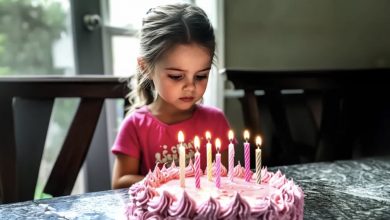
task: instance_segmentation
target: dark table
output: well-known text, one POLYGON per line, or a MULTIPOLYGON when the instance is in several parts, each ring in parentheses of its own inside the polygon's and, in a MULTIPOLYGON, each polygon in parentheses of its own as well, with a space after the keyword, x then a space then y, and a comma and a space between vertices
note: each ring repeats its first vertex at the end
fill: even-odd
MULTIPOLYGON (((304 219, 390 219, 390 157, 384 157, 380 158, 371 158, 347 161, 338 161, 330 163, 316 163, 275 167, 269 169, 275 171, 279 169, 289 178, 293 178, 295 182, 302 187, 305 193, 305 198, 304 219)), ((127 189, 122 189, 71 196, 59 197, 51 199, 45 199, 4 205, 0 205, 0 218, 3 219, 83 219, 125 219, 124 211, 128 198, 127 189)))

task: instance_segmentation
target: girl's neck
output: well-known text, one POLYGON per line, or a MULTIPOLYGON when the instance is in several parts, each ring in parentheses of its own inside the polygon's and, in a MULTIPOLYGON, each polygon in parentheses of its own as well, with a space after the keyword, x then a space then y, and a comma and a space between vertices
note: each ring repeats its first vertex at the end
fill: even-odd
POLYGON ((162 122, 169 125, 174 124, 187 120, 191 118, 195 110, 196 106, 194 105, 191 109, 187 110, 179 110, 169 105, 156 102, 152 102, 148 107, 148 108, 152 115, 162 122))

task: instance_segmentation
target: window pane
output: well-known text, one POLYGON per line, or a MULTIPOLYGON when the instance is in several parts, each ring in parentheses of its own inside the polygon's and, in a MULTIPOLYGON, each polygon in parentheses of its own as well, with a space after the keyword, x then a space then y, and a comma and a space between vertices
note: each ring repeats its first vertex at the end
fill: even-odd
POLYGON ((114 75, 119 76, 123 76, 128 77, 134 74, 136 68, 137 58, 139 46, 139 38, 135 37, 113 36, 112 38, 113 70, 114 75))
POLYGON ((132 29, 140 29, 141 25, 142 18, 150 8, 160 4, 168 3, 181 2, 192 2, 188 0, 152 0, 134 1, 114 0, 110 0, 109 3, 110 25, 114 26, 131 28, 132 29))
MULTIPOLYGON (((80 100, 79 98, 57 98, 54 103, 53 109, 48 130, 47 137, 45 145, 38 178, 37 185, 35 193, 35 199, 45 198, 49 195, 42 194, 44 186, 48 179, 51 171, 54 166, 55 161, 61 149, 59 148, 62 146, 69 128, 73 119, 80 100)), ((75 184, 71 194, 79 194, 85 192, 84 185, 85 187, 83 173, 81 172, 78 177, 75 184)))
MULTIPOLYGON (((71 23, 70 0, 0 0, 0 76, 11 75, 75 75, 73 43, 71 23)), ((48 178, 65 136, 76 107, 79 100, 67 99, 57 99, 53 109, 38 178, 35 194, 35 198, 39 198, 46 197, 42 193, 43 188, 48 178)), ((83 184, 78 177, 73 193, 78 193, 83 192, 83 184)))
POLYGON ((6 0, 0 1, 0 75, 14 75, 21 74, 25 75, 60 74, 74 74, 74 66, 70 22, 69 2, 65 0, 26 0, 22 1, 6 0))

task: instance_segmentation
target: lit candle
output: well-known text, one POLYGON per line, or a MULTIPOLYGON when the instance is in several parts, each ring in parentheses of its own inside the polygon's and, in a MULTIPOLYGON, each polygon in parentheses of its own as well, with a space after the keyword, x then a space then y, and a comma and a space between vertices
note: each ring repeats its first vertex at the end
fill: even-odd
POLYGON ((234 163, 234 158, 235 154, 234 145, 232 142, 234 137, 234 134, 232 130, 231 129, 228 133, 228 137, 230 141, 230 142, 228 146, 228 155, 229 159, 228 164, 229 169, 228 174, 229 172, 229 177, 230 181, 233 181, 233 177, 234 163))
POLYGON ((196 150, 195 157, 195 165, 194 163, 195 169, 195 184, 196 188, 200 189, 200 175, 201 177, 200 170, 200 152, 199 154, 200 141, 198 136, 195 136, 194 141, 194 145, 196 150))
POLYGON ((206 145, 207 155, 207 177, 210 182, 212 179, 212 148, 210 141, 211 141, 211 136, 210 132, 207 131, 206 133, 206 137, 207 141, 208 141, 206 145))
POLYGON ((246 130, 244 132, 244 137, 245 141, 244 146, 244 151, 245 169, 245 181, 249 182, 251 177, 250 174, 250 145, 248 141, 249 139, 249 132, 250 131, 246 130))
POLYGON ((183 145, 184 139, 184 135, 182 131, 179 131, 178 136, 178 140, 180 144, 179 149, 179 168, 180 182, 180 186, 184 188, 185 186, 185 149, 183 145))
POLYGON ((219 189, 221 186, 221 154, 219 152, 221 144, 220 139, 217 138, 215 142, 216 148, 217 151, 215 160, 216 164, 216 187, 219 189))
POLYGON ((260 136, 257 136, 256 138, 256 142, 257 148, 255 154, 256 152, 256 182, 259 184, 261 184, 261 162, 262 164, 261 157, 261 151, 260 147, 262 143, 262 140, 260 136))

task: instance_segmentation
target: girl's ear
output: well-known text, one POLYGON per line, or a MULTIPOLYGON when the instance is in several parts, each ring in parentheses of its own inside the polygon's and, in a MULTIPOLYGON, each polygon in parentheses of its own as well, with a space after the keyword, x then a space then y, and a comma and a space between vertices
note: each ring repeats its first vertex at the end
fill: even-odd
POLYGON ((148 66, 144 59, 142 57, 138 57, 137 60, 138 66, 141 74, 148 79, 151 79, 151 77, 150 73, 148 69, 148 66))
POLYGON ((138 57, 137 59, 137 63, 139 67, 139 69, 140 69, 142 73, 144 73, 146 69, 146 64, 143 58, 142 57, 138 57))

